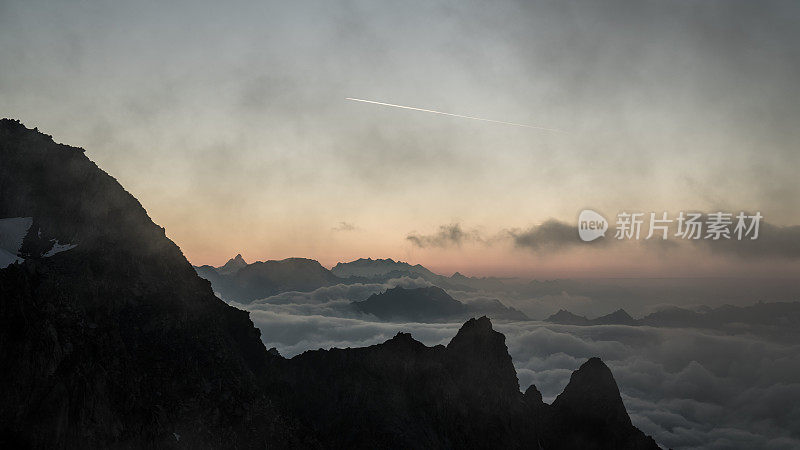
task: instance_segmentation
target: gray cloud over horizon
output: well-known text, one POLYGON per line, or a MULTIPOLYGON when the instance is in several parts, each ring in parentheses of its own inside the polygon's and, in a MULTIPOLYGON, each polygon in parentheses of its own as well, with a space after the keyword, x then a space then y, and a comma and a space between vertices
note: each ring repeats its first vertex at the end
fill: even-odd
POLYGON ((662 240, 657 235, 652 239, 645 239, 647 232, 647 223, 643 226, 640 240, 614 239, 613 221, 606 236, 591 242, 584 242, 579 239, 576 224, 567 223, 556 219, 549 219, 541 224, 524 229, 509 228, 490 236, 476 228, 466 232, 459 222, 439 226, 439 231, 431 234, 409 233, 405 239, 420 248, 436 247, 441 248, 460 247, 465 244, 476 243, 489 246, 509 242, 516 248, 529 250, 535 253, 553 253, 580 248, 587 249, 605 249, 615 244, 633 243, 651 251, 661 252, 669 250, 676 250, 693 245, 717 255, 741 258, 758 258, 765 259, 774 258, 793 259, 800 258, 800 225, 780 226, 761 220, 758 239, 753 240, 746 236, 740 240, 731 232, 732 239, 713 240, 709 239, 683 240, 675 236, 678 227, 674 222, 670 226, 668 239, 662 240))
POLYGON ((441 225, 436 233, 425 235, 414 232, 410 233, 406 236, 406 240, 410 242, 414 245, 421 248, 432 247, 436 247, 445 248, 453 246, 458 247, 465 243, 483 242, 485 241, 478 230, 464 231, 460 223, 453 223, 451 224, 441 225))
POLYGON ((336 226, 332 228, 333 231, 342 232, 344 232, 355 231, 359 229, 356 225, 350 222, 342 221, 340 221, 336 226))
POLYGON ((604 210, 655 205, 671 210, 686 205, 705 210, 729 206, 762 211, 776 225, 800 224, 796 203, 800 106, 797 80, 800 76, 800 6, 782 1, 540 1, 414 0, 402 3, 364 0, 258 1, 191 1, 128 3, 9 0, 0 3, 0 59, 10 62, 0 74, 0 113, 46 131, 60 141, 86 148, 89 155, 133 192, 194 261, 208 263, 248 244, 285 256, 295 253, 335 255, 366 241, 354 233, 327 240, 331 225, 344 218, 365 228, 382 212, 370 241, 381 244, 380 252, 400 252, 409 241, 394 238, 415 228, 422 244, 435 246, 425 229, 457 218, 498 230, 510 223, 537 223, 549 217, 565 218, 587 203, 604 210), (347 102, 349 96, 570 130, 555 134, 347 102), (270 232, 253 235, 252 230, 269 227, 270 232))

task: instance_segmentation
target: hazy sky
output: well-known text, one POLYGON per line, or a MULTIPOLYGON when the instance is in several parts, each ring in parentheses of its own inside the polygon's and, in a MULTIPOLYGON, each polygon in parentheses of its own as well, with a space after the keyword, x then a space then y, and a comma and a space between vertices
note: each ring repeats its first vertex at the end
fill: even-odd
POLYGON ((779 227, 800 224, 798 169, 800 161, 800 8, 796 2, 676 1, 499 2, 459 1, 138 2, 0 0, 0 116, 17 118, 62 142, 85 148, 89 156, 133 193, 193 263, 219 265, 238 252, 250 261, 304 255, 328 265, 364 256, 399 258, 447 272, 458 270, 471 274, 589 275, 798 274, 800 230, 774 227, 782 236, 756 258, 735 250, 711 252, 701 244, 678 252, 661 245, 632 249, 561 247, 545 251, 518 238, 551 218, 572 226, 580 210, 588 206, 611 217, 619 211, 761 211, 767 221, 779 227), (565 130, 556 133, 344 101, 348 96, 565 130), (436 241, 437 233, 457 225, 464 239, 436 241), (407 236, 434 238, 415 242, 407 236))

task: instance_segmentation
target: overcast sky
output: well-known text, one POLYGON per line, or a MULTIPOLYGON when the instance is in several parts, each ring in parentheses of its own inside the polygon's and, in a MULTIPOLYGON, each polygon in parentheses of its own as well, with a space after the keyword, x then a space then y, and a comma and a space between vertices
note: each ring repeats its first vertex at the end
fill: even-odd
MULTIPOLYGON (((666 258, 663 248, 636 249, 636 257, 623 264, 617 250, 560 249, 546 254, 516 238, 550 219, 571 225, 586 206, 613 217, 618 211, 760 211, 776 227, 800 224, 797 144, 800 137, 800 8, 796 2, 676 1, 498 2, 460 1, 139 2, 0 0, 0 113, 53 135, 56 141, 85 148, 89 156, 133 193, 193 263, 219 265, 238 252, 250 261, 304 255, 329 265, 363 256, 399 258, 447 272, 457 270, 471 274, 608 275, 648 275, 797 273, 799 252, 759 254, 756 260, 738 251, 709 252, 698 247, 666 258), (558 133, 346 101, 348 96, 563 130, 558 133), (445 245, 420 245, 408 236, 429 237, 456 223, 468 238, 445 245)), ((772 249, 798 245, 797 231, 772 249)))

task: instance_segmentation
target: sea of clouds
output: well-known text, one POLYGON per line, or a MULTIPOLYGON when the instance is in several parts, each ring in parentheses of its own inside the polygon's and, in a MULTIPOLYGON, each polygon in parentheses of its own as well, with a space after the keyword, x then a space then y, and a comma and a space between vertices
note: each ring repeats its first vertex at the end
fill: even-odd
MULTIPOLYGON (((800 448, 800 345, 776 341, 745 332, 733 335, 711 330, 621 326, 565 326, 538 321, 516 322, 493 321, 495 329, 503 333, 518 374, 521 390, 534 383, 549 403, 565 388, 571 373, 592 356, 600 356, 612 370, 634 424, 666 448, 726 449, 731 448, 800 448)), ((390 323, 353 311, 348 304, 395 286, 414 287, 426 284, 421 280, 402 278, 382 284, 358 284, 327 287, 308 293, 284 293, 246 305, 234 305, 249 311, 267 346, 276 348, 284 357, 292 357, 307 350, 369 346, 386 341, 400 331, 409 332, 425 345, 447 344, 460 328, 461 323, 390 323)))

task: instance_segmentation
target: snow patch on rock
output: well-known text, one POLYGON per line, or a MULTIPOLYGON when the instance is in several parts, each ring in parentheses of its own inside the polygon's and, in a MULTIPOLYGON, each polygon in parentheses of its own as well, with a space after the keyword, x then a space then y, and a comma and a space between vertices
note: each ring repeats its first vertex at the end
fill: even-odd
POLYGON ((24 261, 24 259, 18 256, 18 252, 27 233, 34 220, 30 217, 17 217, 15 218, 8 218, 0 219, 0 268, 5 268, 11 264, 24 261))
POLYGON ((52 248, 41 256, 46 257, 50 257, 58 253, 69 250, 76 247, 76 244, 61 244, 56 240, 54 240, 54 244, 52 248))

